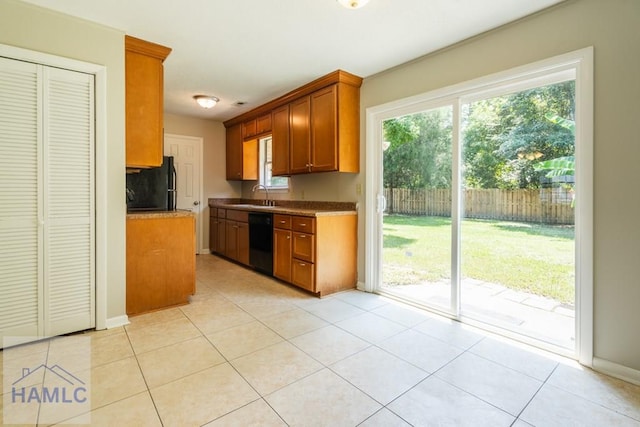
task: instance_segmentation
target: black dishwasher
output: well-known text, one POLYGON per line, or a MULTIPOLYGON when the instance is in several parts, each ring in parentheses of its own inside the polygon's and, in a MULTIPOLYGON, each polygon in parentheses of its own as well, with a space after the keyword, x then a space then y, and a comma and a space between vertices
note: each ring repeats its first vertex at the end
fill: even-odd
POLYGON ((267 274, 272 275, 273 271, 273 222, 271 213, 250 212, 248 217, 249 225, 249 264, 257 270, 267 274))

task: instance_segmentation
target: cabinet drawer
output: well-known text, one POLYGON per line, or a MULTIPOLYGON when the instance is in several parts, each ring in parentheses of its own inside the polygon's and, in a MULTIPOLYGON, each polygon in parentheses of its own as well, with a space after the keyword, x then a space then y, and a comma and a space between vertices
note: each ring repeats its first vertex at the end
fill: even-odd
POLYGON ((315 218, 310 217, 292 216, 292 223, 291 228, 295 231, 304 232, 314 234, 315 232, 315 218))
POLYGON ((222 218, 222 219, 226 218, 226 209, 217 209, 218 212, 217 213, 218 218, 222 218))
POLYGON ((248 222, 248 213, 247 211, 227 210, 226 214, 226 218, 235 221, 244 222, 248 222))
POLYGON ((315 293, 315 267, 313 263, 308 262, 294 259, 291 267, 292 283, 302 288, 315 293))
POLYGON ((218 209, 216 208, 210 208, 210 217, 217 217, 218 215, 218 209))
POLYGON ((292 257, 311 262, 315 262, 315 236, 307 233, 293 232, 292 253, 292 257))
POLYGON ((276 228, 283 229, 287 229, 287 230, 291 229, 291 216, 289 215, 275 214, 274 217, 274 227, 276 228))

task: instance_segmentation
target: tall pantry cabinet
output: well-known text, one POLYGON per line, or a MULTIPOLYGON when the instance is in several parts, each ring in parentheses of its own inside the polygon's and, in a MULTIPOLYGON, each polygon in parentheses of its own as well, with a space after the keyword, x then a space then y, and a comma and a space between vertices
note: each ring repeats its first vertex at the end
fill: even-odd
POLYGON ((95 327, 95 248, 94 145, 94 76, 82 73, 4 58, 0 58, 0 155, 3 165, 0 174, 0 269, 0 338, 25 337, 12 340, 13 344, 95 327))

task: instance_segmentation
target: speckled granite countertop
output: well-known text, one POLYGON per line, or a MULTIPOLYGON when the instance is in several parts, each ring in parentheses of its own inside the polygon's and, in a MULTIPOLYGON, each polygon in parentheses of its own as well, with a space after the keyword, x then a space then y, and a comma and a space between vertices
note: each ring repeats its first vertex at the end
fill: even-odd
POLYGON ((195 216, 193 212, 184 210, 178 210, 174 211, 143 211, 127 213, 126 219, 135 219, 158 218, 191 217, 195 216))
POLYGON ((212 198, 208 200, 209 207, 213 208, 232 209, 249 211, 266 212, 294 215, 307 216, 353 215, 357 213, 356 203, 350 202, 299 201, 291 200, 275 200, 276 206, 265 206, 261 204, 263 200, 251 199, 224 199, 212 198))

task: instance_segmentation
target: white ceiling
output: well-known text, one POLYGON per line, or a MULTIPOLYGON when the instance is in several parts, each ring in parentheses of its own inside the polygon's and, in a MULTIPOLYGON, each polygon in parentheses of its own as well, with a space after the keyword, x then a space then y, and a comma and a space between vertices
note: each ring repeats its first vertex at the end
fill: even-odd
POLYGON ((348 10, 331 0, 22 0, 121 30, 130 35, 170 47, 174 49, 165 62, 165 110, 171 113, 220 120, 227 120, 336 69, 342 69, 362 77, 366 77, 530 14, 562 1, 561 0, 373 0, 362 9, 348 10), (205 110, 197 106, 192 98, 196 93, 218 96, 222 101, 213 109, 205 110), (239 101, 247 102, 243 107, 233 105, 239 101))

